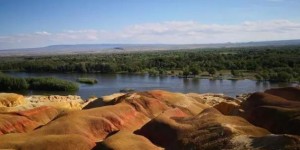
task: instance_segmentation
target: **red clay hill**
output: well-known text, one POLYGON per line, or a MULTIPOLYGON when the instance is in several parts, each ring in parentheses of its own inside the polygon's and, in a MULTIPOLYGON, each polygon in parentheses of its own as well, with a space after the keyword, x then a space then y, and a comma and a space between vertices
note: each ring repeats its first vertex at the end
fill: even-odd
POLYGON ((32 96, 28 97, 10 93, 0 93, 0 149, 47 149, 62 149, 66 150, 87 149, 150 149, 223 149, 300 149, 300 88, 288 87, 290 88, 271 89, 264 92, 253 93, 248 98, 236 99, 220 94, 199 94, 195 93, 183 94, 158 90, 128 93, 119 93, 92 100, 84 101, 75 96, 64 97, 60 96, 51 97, 39 96, 32 96))

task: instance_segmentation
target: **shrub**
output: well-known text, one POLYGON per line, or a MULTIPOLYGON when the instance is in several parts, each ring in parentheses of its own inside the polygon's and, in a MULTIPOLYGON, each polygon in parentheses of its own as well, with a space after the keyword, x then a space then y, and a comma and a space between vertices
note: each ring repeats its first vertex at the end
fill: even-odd
POLYGON ((276 75, 278 76, 274 79, 277 81, 283 82, 287 82, 291 81, 293 77, 292 76, 292 75, 286 72, 280 72, 276 75))
POLYGON ((210 75, 212 75, 216 74, 216 69, 214 68, 208 68, 207 71, 210 75))
POLYGON ((190 75, 189 69, 188 68, 184 68, 183 71, 183 73, 182 73, 184 77, 188 77, 188 75, 190 75))
POLYGON ((195 76, 199 74, 199 69, 196 67, 191 67, 190 69, 189 67, 189 72, 193 73, 191 74, 195 76))
POLYGON ((260 81, 264 79, 263 78, 261 75, 257 74, 255 76, 256 80, 260 81))
POLYGON ((155 70, 157 69, 152 68, 148 70, 148 74, 151 76, 155 76, 159 75, 159 71, 155 70))

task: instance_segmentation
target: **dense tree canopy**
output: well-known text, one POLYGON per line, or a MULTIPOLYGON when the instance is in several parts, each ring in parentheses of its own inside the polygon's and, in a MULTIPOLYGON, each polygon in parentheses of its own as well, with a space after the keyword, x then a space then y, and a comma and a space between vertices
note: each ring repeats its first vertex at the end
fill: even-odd
POLYGON ((89 73, 93 72, 108 73, 148 73, 153 75, 166 74, 169 72, 173 72, 186 75, 196 75, 202 72, 207 72, 212 75, 214 75, 221 70, 229 70, 235 76, 240 76, 242 71, 252 72, 256 74, 257 79, 262 80, 285 81, 299 80, 300 72, 300 46, 283 46, 281 47, 259 47, 237 48, 203 49, 167 51, 145 52, 132 52, 101 54, 92 54, 70 55, 30 57, 6 57, 0 58, 0 70, 8 71, 8 70, 32 72, 72 72, 89 73))

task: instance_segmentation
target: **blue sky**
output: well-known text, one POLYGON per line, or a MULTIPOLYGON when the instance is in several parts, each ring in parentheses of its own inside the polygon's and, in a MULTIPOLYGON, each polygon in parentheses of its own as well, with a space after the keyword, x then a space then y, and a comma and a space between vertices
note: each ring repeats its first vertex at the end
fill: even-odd
POLYGON ((270 40, 291 39, 300 38, 300 0, 150 0, 41 0, 0 0, 0 49, 45 46, 55 44, 103 43, 172 43, 179 44, 202 43, 234 42, 238 42, 262 40, 270 40))

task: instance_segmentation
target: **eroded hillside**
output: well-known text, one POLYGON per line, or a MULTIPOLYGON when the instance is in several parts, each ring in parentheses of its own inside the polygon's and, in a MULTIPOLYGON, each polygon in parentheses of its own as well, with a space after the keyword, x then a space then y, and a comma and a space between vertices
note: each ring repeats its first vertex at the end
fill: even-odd
POLYGON ((35 96, 27 97, 20 95, 8 93, 0 93, 0 149, 124 149, 246 149, 300 149, 300 89, 296 88, 270 89, 262 93, 254 93, 247 97, 237 99, 218 94, 176 93, 158 90, 128 93, 119 93, 92 100, 85 101, 75 96, 35 96))

